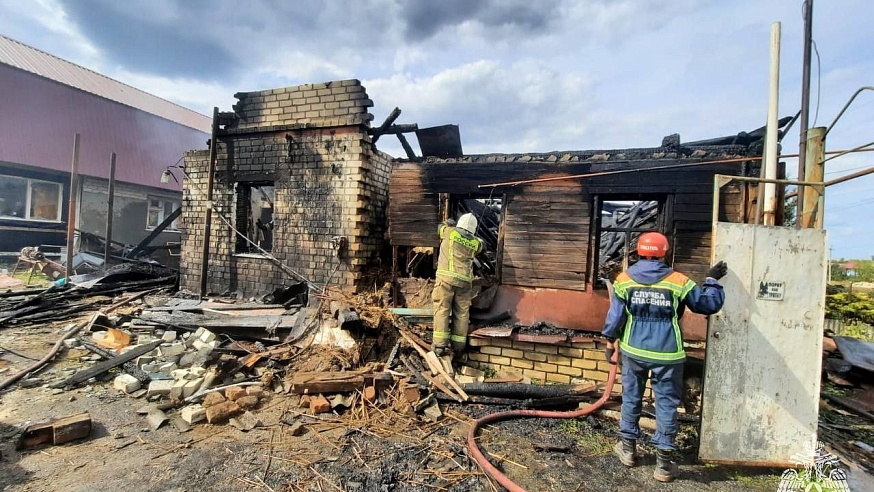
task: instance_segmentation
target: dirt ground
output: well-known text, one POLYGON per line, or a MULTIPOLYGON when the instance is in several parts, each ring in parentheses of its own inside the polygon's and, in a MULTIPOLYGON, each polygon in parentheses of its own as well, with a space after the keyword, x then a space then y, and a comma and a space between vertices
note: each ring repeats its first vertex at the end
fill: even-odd
MULTIPOLYGON (((471 419, 496 409, 473 405, 442 405, 445 416, 435 423, 393 410, 389 405, 359 405, 341 415, 330 414, 323 419, 300 414, 295 396, 273 395, 255 412, 264 426, 245 433, 229 425, 198 424, 185 433, 168 424, 153 432, 136 410, 148 402, 118 393, 109 382, 98 382, 67 391, 53 390, 41 385, 15 389, 0 396, 0 491, 66 491, 121 490, 129 491, 338 491, 385 492, 502 490, 490 482, 467 456, 465 439, 471 419), (22 451, 14 450, 18 433, 26 424, 87 411, 95 424, 91 437, 79 442, 22 451), (289 423, 302 422, 308 431, 300 436, 292 436, 289 423)), ((516 420, 486 428, 480 440, 498 466, 527 490, 538 491, 775 491, 782 470, 722 467, 694 464, 694 428, 686 429, 680 479, 669 485, 652 480, 653 451, 646 448, 642 466, 624 469, 610 453, 616 426, 609 420, 591 418, 572 420, 516 420), (559 451, 537 451, 534 444, 552 446, 559 451)), ((24 367, 28 361, 5 350, 40 358, 55 340, 62 325, 5 329, 0 332, 0 380, 24 367)), ((67 351, 38 377, 46 384, 82 367, 83 351, 67 351)), ((853 490, 869 490, 870 477, 855 475, 853 490)))

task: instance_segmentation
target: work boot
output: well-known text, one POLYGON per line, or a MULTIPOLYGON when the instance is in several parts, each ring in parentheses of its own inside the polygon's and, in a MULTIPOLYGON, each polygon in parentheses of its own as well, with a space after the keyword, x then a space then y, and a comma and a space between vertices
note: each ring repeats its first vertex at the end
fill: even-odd
POLYGON ((620 438, 614 446, 613 450, 622 464, 628 467, 632 467, 635 465, 636 455, 636 441, 633 440, 620 438))
POLYGON ((672 482, 678 475, 679 471, 677 465, 672 459, 673 451, 658 449, 656 457, 657 461, 653 477, 658 481, 663 482, 672 482))

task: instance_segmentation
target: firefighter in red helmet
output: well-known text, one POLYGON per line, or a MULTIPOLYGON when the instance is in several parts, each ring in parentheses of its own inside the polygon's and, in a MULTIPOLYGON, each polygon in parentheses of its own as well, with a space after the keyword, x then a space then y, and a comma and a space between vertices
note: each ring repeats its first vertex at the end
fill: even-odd
POLYGON ((609 342, 606 352, 607 361, 611 361, 614 351, 618 348, 621 353, 622 375, 622 400, 619 439, 613 450, 625 466, 634 466, 636 458, 636 442, 640 435, 639 422, 646 381, 650 380, 655 399, 657 428, 651 443, 658 449, 654 479, 667 483, 677 477, 678 469, 672 457, 678 428, 677 416, 681 398, 685 357, 682 336, 678 321, 686 308, 696 313, 710 315, 720 310, 724 301, 724 291, 717 281, 727 274, 727 264, 721 260, 708 270, 704 284, 700 286, 683 274, 675 271, 663 261, 669 249, 669 241, 663 234, 652 232, 640 235, 637 244, 637 252, 640 260, 617 276, 613 285, 613 294, 603 333, 609 342))

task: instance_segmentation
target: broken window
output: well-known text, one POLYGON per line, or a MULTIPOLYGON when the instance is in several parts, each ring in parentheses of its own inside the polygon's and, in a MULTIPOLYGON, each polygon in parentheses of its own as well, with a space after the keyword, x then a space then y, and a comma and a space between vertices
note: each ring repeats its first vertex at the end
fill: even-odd
POLYGON ((606 195, 600 195, 595 199, 596 225, 597 229, 595 234, 596 246, 594 250, 596 268, 594 285, 603 287, 605 280, 612 280, 623 270, 638 260, 636 246, 638 237, 645 232, 663 232, 665 228, 665 197, 638 197, 632 200, 606 195))
POLYGON ((454 195, 450 197, 450 216, 457 222, 464 213, 472 213, 477 219, 478 224, 476 234, 474 234, 484 242, 484 250, 474 259, 473 266, 474 275, 482 277, 494 277, 497 273, 497 262, 499 229, 503 214, 502 212, 503 200, 500 196, 496 198, 490 195, 475 196, 469 195, 460 196, 454 195))
MULTIPOLYGON (((148 201, 147 226, 147 230, 151 230, 156 228, 180 206, 180 202, 149 197, 148 201)), ((164 230, 178 230, 178 219, 176 219, 164 230)))
POLYGON ((266 183, 237 183, 235 194, 237 229, 245 238, 238 235, 236 239, 236 253, 258 253, 262 250, 272 252, 274 221, 273 217, 275 189, 272 182, 266 183))
POLYGON ((62 189, 60 184, 32 179, 8 176, 0 176, 0 218, 14 218, 28 220, 61 221, 61 211, 62 189))

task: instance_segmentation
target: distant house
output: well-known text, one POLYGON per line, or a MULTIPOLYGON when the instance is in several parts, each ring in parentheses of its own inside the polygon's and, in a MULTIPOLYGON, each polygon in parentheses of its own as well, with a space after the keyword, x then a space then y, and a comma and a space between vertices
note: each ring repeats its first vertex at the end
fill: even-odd
MULTIPOLYGON (((161 183, 162 171, 180 161, 184 151, 203 146, 209 137, 210 118, 4 36, 0 36, 0 93, 3 103, 0 113, 0 253, 10 256, 26 246, 64 245, 68 220, 74 220, 78 229, 100 235, 104 234, 107 216, 108 182, 111 152, 117 154, 116 185, 113 220, 113 240, 136 245, 181 204, 180 185, 174 180, 161 183), (69 190, 74 133, 81 134, 79 172, 82 178, 77 189, 69 190), (74 218, 68 217, 68 202, 72 192, 77 198, 77 209, 74 218)), ((179 233, 175 225, 155 239, 155 243, 180 242, 179 233)))
POLYGON ((847 262, 841 263, 838 266, 847 278, 854 278, 858 276, 858 271, 857 273, 858 265, 856 262, 847 262))

